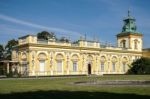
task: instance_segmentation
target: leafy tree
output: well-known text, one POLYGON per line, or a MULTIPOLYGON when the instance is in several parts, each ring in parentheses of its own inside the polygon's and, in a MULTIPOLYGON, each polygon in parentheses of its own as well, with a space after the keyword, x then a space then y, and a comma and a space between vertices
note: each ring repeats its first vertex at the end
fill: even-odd
POLYGON ((69 41, 70 40, 64 37, 61 37, 59 41, 68 43, 69 41))
POLYGON ((3 45, 0 44, 0 60, 4 59, 3 58, 4 53, 4 49, 3 45))
POLYGON ((150 58, 146 58, 142 57, 143 58, 138 59, 131 64, 131 68, 128 70, 128 74, 150 74, 150 58))
POLYGON ((71 43, 75 44, 78 44, 80 42, 78 41, 75 41, 71 43))
POLYGON ((11 40, 10 39, 5 47, 5 52, 6 50, 4 57, 6 59, 10 60, 11 59, 11 55, 12 49, 14 46, 18 45, 18 41, 14 39, 11 40))
POLYGON ((54 33, 55 32, 51 32, 43 31, 37 34, 38 39, 48 40, 50 38, 56 39, 56 37, 54 33))

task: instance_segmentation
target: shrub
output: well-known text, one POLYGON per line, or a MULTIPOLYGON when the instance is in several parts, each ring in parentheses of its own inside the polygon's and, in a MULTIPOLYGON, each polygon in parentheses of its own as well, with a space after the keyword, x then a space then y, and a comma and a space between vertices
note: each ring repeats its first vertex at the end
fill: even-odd
POLYGON ((128 74, 150 74, 150 58, 146 58, 142 57, 143 58, 138 59, 132 63, 129 70, 128 69, 128 74))

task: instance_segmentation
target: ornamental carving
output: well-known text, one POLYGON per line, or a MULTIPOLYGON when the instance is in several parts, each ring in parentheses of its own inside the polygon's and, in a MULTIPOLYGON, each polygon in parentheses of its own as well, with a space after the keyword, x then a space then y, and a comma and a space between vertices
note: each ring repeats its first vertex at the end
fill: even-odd
POLYGON ((46 54, 45 53, 41 53, 38 55, 38 59, 41 60, 46 60, 47 58, 46 54))
POLYGON ((64 58, 65 57, 61 54, 57 54, 56 56, 56 60, 63 60, 64 58))
POLYGON ((128 61, 126 57, 123 57, 122 62, 125 63, 128 61))
POLYGON ((113 63, 117 62, 117 57, 113 56, 112 58, 112 62, 115 62, 113 63))
POLYGON ((26 53, 23 53, 22 56, 22 60, 27 60, 27 56, 26 53))
POLYGON ((77 56, 76 54, 72 55, 72 59, 71 57, 72 61, 78 61, 79 59, 78 55, 77 56))
POLYGON ((101 56, 100 60, 101 62, 105 62, 106 60, 105 56, 101 56))

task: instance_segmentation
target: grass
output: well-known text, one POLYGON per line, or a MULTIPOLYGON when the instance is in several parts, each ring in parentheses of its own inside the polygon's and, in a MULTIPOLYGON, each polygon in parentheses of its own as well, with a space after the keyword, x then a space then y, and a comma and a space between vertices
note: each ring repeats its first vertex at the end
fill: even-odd
POLYGON ((145 99, 150 98, 150 87, 134 87, 136 86, 131 87, 123 86, 125 87, 101 86, 103 87, 95 86, 82 86, 72 85, 70 84, 71 82, 82 81, 104 80, 150 80, 150 75, 108 75, 104 76, 100 76, 84 77, 74 77, 70 78, 66 77, 60 78, 55 78, 47 77, 49 78, 30 79, 16 79, 0 80, 0 98, 2 99, 9 98, 15 99, 20 98, 25 99, 29 98, 30 99, 36 98, 37 99, 84 99, 82 98, 87 99, 91 98, 94 99, 106 99, 113 98, 117 99, 122 98, 135 98, 139 99, 143 98, 145 99))

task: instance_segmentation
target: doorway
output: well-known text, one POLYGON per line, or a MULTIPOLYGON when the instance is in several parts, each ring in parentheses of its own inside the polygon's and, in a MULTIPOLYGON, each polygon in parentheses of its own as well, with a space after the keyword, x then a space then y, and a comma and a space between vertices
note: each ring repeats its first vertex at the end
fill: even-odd
POLYGON ((89 62, 88 67, 88 73, 90 76, 91 72, 91 64, 89 62))

